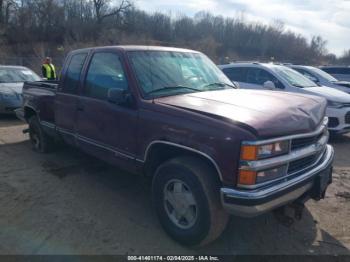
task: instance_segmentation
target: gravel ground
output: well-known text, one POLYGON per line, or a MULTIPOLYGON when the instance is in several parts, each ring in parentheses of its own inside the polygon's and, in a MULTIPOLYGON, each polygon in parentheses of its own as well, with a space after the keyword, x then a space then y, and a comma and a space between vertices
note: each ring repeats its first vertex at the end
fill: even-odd
POLYGON ((34 153, 30 148, 27 135, 23 135, 22 131, 26 126, 13 118, 0 116, 0 254, 217 254, 350 254, 350 136, 344 136, 332 139, 331 143, 335 146, 336 155, 334 181, 327 193, 326 199, 319 202, 309 201, 301 221, 297 221, 290 227, 284 226, 270 214, 251 219, 232 217, 227 229, 220 239, 206 247, 199 249, 189 249, 181 246, 170 239, 162 230, 151 208, 149 181, 141 177, 128 174, 84 154, 75 149, 66 147, 47 155, 34 153))

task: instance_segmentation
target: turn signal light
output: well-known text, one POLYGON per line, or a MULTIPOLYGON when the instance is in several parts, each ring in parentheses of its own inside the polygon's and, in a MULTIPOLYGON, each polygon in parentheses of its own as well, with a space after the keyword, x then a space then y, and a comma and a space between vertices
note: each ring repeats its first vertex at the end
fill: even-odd
POLYGON ((252 161, 260 159, 264 159, 281 155, 286 154, 289 152, 290 143, 287 139, 286 141, 282 141, 270 143, 269 144, 257 145, 242 145, 241 150, 241 160, 246 161, 252 161))
POLYGON ((256 171, 246 170, 241 170, 240 169, 239 174, 238 184, 243 185, 252 185, 256 184, 257 173, 256 171))
POLYGON ((241 155, 241 159, 244 160, 257 160, 258 147, 257 146, 249 145, 244 145, 243 147, 242 145, 241 155))

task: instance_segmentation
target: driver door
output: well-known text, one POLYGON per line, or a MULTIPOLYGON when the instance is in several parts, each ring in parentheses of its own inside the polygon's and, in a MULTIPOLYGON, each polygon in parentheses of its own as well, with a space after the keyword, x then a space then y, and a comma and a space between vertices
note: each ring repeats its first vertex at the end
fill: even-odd
POLYGON ((109 102, 107 98, 108 90, 116 88, 128 91, 128 82, 121 59, 117 51, 98 51, 92 56, 85 78, 83 90, 78 102, 77 129, 79 145, 84 150, 92 154, 109 162, 123 166, 127 161, 132 162, 135 158, 136 148, 137 116, 137 109, 109 102))

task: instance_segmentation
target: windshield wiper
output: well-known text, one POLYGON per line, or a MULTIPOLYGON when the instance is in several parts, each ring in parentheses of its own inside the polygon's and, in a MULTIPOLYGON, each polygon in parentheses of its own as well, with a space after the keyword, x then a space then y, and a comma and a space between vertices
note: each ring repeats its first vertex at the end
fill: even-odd
POLYGON ((238 88, 235 86, 227 83, 221 82, 213 82, 215 83, 211 83, 203 86, 202 88, 207 88, 213 86, 223 86, 221 87, 225 86, 228 86, 234 88, 238 88))
POLYGON ((146 94, 148 95, 159 92, 168 90, 183 89, 191 90, 193 91, 200 92, 201 90, 195 88, 179 85, 175 86, 166 86, 162 88, 156 89, 149 92, 146 94))

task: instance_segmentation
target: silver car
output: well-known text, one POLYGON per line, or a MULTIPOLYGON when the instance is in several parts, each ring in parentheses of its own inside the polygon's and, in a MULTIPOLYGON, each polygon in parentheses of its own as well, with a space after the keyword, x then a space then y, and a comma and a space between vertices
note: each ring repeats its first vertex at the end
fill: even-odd
POLYGON ((0 66, 0 114, 13 114, 15 109, 20 108, 22 101, 22 91, 23 83, 27 81, 38 81, 42 79, 39 76, 31 70, 25 67, 19 66, 0 66))
POLYGON ((272 64, 253 62, 255 63, 235 63, 219 66, 228 77, 232 81, 238 84, 240 88, 247 89, 255 89, 291 92, 322 97, 326 99, 328 103, 326 114, 329 119, 328 127, 331 132, 340 134, 350 132, 350 94, 331 88, 324 86, 320 86, 298 72, 288 67, 276 64, 272 64))
POLYGON ((349 93, 350 93, 350 82, 344 81, 340 81, 333 77, 333 76, 318 68, 310 66, 296 65, 289 65, 287 66, 297 71, 314 82, 321 86, 325 86, 337 89, 344 92, 349 93))

